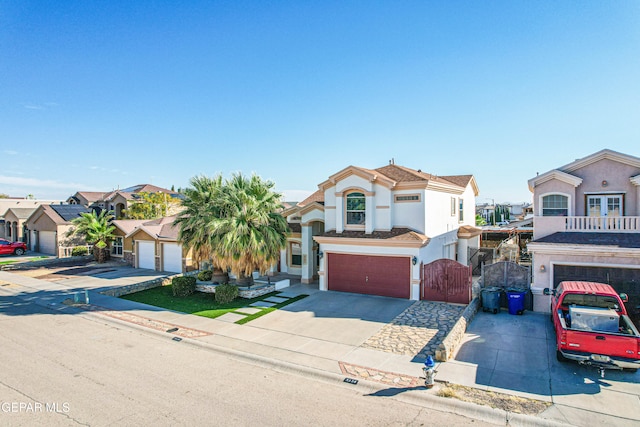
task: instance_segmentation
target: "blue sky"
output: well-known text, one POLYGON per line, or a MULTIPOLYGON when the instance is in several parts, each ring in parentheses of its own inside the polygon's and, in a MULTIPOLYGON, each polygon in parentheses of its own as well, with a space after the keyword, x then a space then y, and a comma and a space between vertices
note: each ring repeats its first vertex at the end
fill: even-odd
POLYGON ((201 1, 0 1, 0 193, 64 199, 78 190, 106 191, 143 183, 184 188, 192 176, 254 172, 274 182, 289 200, 299 200, 334 173, 349 165, 371 168, 385 166, 392 157, 398 164, 440 175, 475 174, 481 192, 476 201, 531 201, 527 179, 605 148, 640 157, 640 2, 636 1, 201 1))

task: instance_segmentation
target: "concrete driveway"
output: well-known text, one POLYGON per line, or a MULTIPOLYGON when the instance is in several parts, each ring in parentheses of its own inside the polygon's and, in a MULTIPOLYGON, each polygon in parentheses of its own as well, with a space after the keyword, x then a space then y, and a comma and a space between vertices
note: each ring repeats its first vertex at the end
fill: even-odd
POLYGON ((355 346, 359 346, 412 304, 414 301, 376 296, 327 291, 317 292, 302 300, 255 320, 251 322, 251 326, 266 329, 322 340, 355 346))
POLYGON ((634 373, 615 371, 607 371, 603 380, 597 370, 574 363, 561 363, 556 360, 555 334, 548 315, 528 312, 521 316, 512 316, 504 310, 497 315, 479 312, 467 329, 463 342, 454 360, 439 365, 436 379, 493 391, 508 393, 553 402, 554 406, 544 413, 542 417, 569 421, 573 425, 597 425, 596 420, 608 425, 637 425, 640 421, 640 372, 634 373))

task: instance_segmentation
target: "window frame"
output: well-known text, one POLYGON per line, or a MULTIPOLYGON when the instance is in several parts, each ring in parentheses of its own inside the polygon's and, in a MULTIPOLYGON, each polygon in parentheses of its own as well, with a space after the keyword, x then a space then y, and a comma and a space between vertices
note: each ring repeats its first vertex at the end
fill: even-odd
POLYGON ((291 268, 302 268, 302 243, 298 241, 290 241, 289 244, 289 260, 288 266, 291 268), (301 253, 294 255, 293 250, 294 245, 297 245, 299 248, 299 252, 301 253), (294 264, 294 256, 299 257, 300 261, 300 264, 294 264))
POLYGON ((124 248, 124 237, 122 236, 116 236, 112 242, 111 245, 111 255, 116 256, 123 256, 124 248), (119 240, 120 244, 116 244, 119 240), (116 251, 117 248, 119 248, 119 251, 116 251))
POLYGON ((558 193, 550 193, 541 196, 541 201, 540 216, 547 217, 565 217, 569 216, 570 210, 570 200, 569 196, 564 194, 558 193), (549 197, 554 197, 563 198, 566 203, 566 207, 556 207, 558 206, 550 207, 545 207, 545 199, 551 198, 549 197), (559 213, 553 214, 549 214, 545 215, 545 210, 549 210, 560 211, 564 209, 565 210, 565 214, 559 213))
POLYGON ((464 222, 464 198, 458 198, 458 222, 460 223, 464 222))
POLYGON ((352 230, 361 230, 365 229, 366 219, 366 211, 367 197, 364 191, 360 190, 352 190, 344 195, 344 228, 352 230), (362 198, 364 205, 362 209, 349 209, 349 199, 354 197, 362 198), (357 223, 349 223, 349 213, 359 213, 363 216, 361 222, 357 223))
POLYGON ((417 203, 421 202, 421 194, 419 193, 412 193, 408 194, 395 194, 394 197, 394 203, 417 203), (399 198, 410 198, 412 199, 408 199, 402 200, 399 198))

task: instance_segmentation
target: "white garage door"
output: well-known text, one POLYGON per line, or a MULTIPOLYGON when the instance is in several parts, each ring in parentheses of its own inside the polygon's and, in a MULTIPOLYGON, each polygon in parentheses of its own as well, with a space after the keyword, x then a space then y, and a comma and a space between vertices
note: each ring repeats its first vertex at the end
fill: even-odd
POLYGON ((182 247, 177 244, 164 243, 163 246, 163 271, 181 273, 182 271, 182 247))
POLYGON ((43 254, 50 255, 57 255, 56 246, 56 232, 46 231, 41 231, 38 233, 39 245, 39 252, 43 254))
POLYGON ((137 246, 138 268, 155 270, 155 242, 138 241, 137 246))

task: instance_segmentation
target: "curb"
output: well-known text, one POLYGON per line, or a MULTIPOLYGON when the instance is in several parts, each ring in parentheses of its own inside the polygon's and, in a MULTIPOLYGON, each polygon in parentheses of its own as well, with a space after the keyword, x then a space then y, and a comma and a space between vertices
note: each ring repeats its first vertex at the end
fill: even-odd
MULTIPOLYGON (((466 417, 500 425, 519 426, 555 427, 565 427, 569 424, 539 418, 535 416, 519 414, 462 401, 439 397, 428 394, 400 393, 391 396, 396 400, 406 403, 448 413, 452 412, 466 417)), ((354 385, 345 382, 345 375, 267 357, 255 354, 242 352, 215 344, 200 341, 196 339, 180 337, 180 342, 228 356, 232 359, 288 374, 299 375, 346 388, 361 390, 365 394, 372 395, 376 392, 387 389, 384 384, 358 378, 358 383, 354 385)), ((176 335, 156 330, 108 316, 99 316, 99 312, 80 310, 66 305, 61 311, 68 307, 78 314, 86 314, 95 319, 99 319, 107 323, 112 323, 173 340, 176 335)), ((415 391, 424 389, 420 386, 415 391)))

